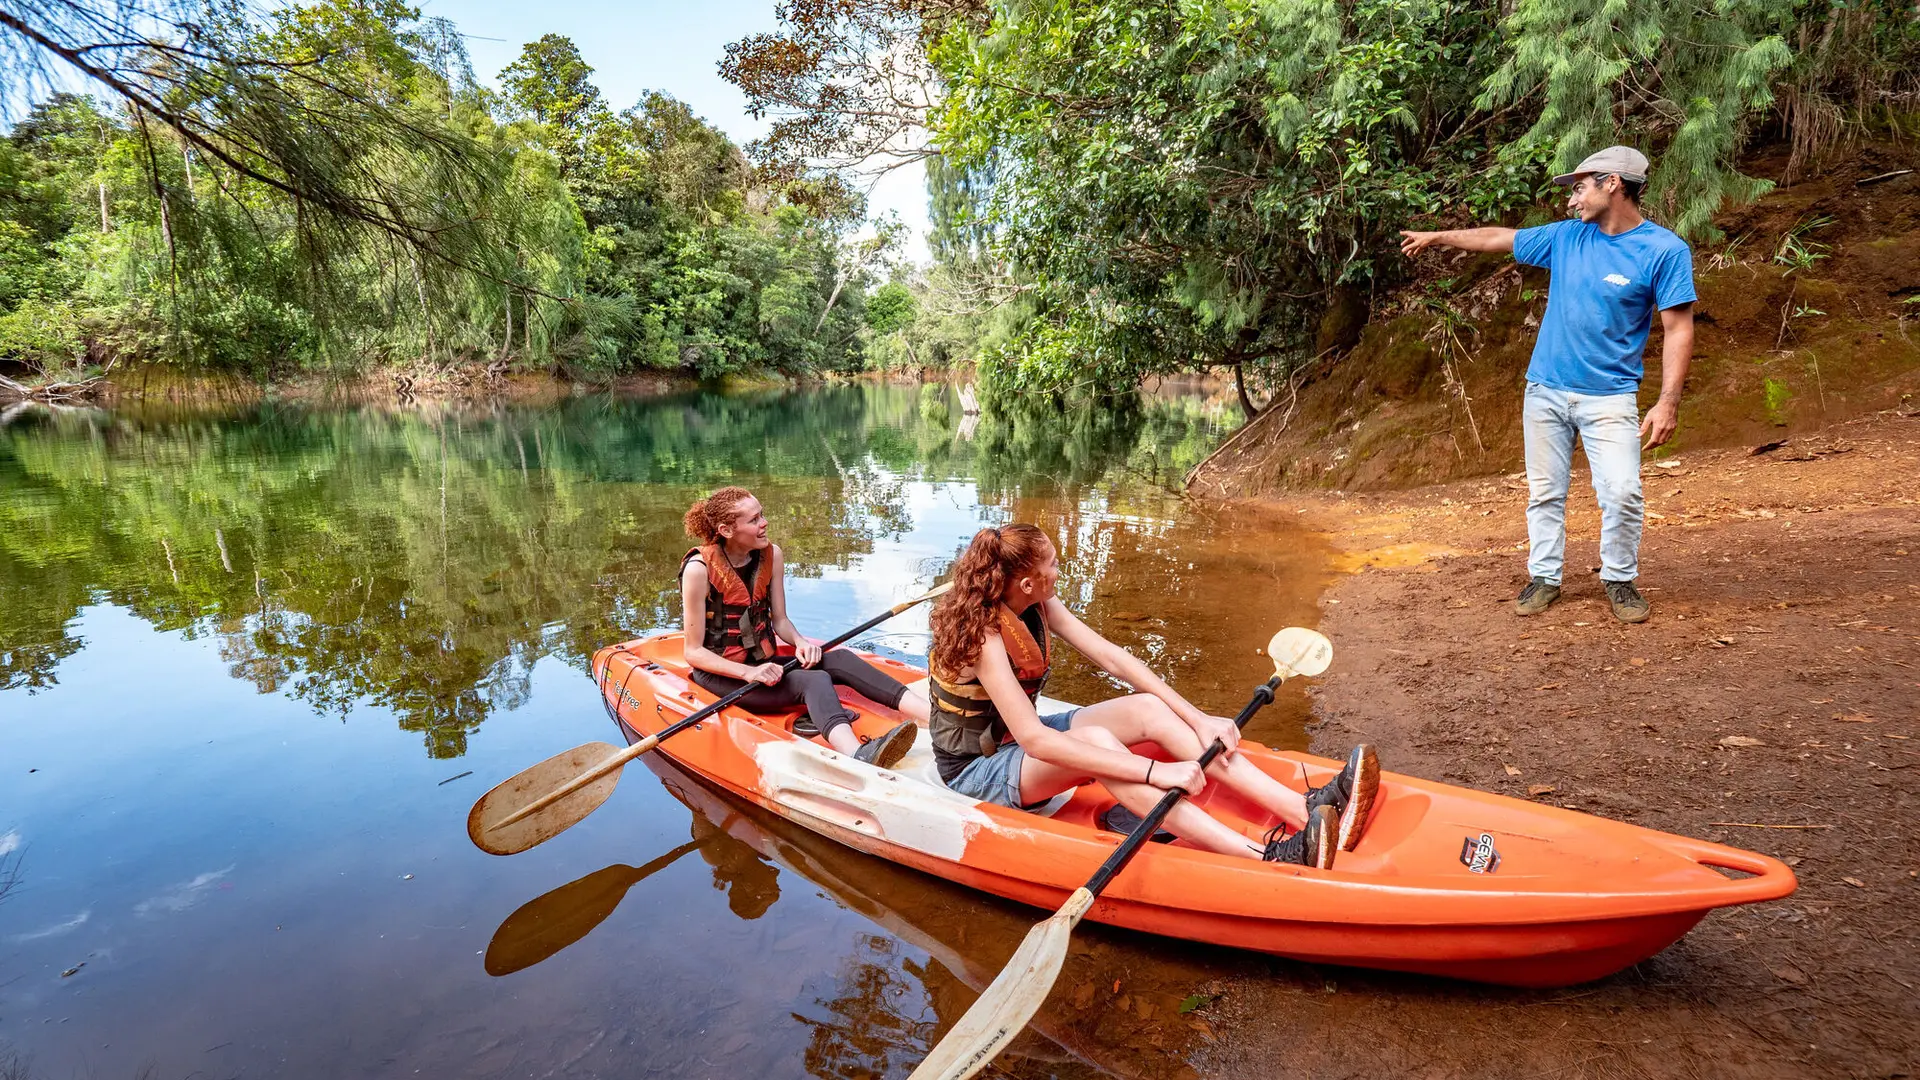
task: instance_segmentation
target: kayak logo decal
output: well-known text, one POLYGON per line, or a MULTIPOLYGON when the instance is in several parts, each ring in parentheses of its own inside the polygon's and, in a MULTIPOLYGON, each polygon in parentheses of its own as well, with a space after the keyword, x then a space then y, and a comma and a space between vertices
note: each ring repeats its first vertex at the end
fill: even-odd
POLYGON ((1501 857, 1495 847, 1492 834, 1483 832, 1476 838, 1472 836, 1464 837, 1459 860, 1472 872, 1480 874, 1492 873, 1500 867, 1501 857))

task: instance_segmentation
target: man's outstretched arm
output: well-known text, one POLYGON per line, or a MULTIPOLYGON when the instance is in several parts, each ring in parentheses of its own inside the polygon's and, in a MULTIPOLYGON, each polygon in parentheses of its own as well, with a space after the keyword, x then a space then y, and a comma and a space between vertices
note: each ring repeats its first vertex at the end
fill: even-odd
POLYGON ((1484 252, 1513 252, 1516 230, 1502 227, 1481 227, 1477 228, 1435 231, 1401 231, 1401 250, 1405 256, 1413 256, 1435 244, 1467 251, 1484 252))

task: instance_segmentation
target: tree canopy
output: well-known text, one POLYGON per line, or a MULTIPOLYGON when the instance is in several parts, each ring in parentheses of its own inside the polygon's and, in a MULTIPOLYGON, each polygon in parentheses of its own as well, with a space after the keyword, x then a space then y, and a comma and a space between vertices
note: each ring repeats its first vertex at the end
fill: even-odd
POLYGON ((864 211, 860 198, 834 177, 804 172, 776 181, 755 169, 725 135, 662 90, 615 114, 571 40, 551 34, 530 43, 502 73, 499 95, 479 87, 452 25, 399 3, 328 0, 253 15, 221 4, 33 1, 0 8, 0 55, 20 71, 64 65, 91 82, 98 97, 51 92, 25 111, 0 147, 0 359, 52 370, 141 358, 253 373, 390 364, 488 364, 550 369, 595 378, 651 366, 707 376, 756 368, 805 373, 865 363, 864 294, 885 275, 879 263, 849 263, 864 211))
POLYGON ((1708 0, 1704 3, 1623 5, 1606 0, 1189 0, 1146 6, 1098 0, 993 0, 983 3, 847 0, 785 5, 781 31, 739 42, 725 71, 780 122, 758 153, 864 158, 877 152, 871 124, 918 125, 929 149, 936 269, 918 283, 921 315, 952 331, 956 307, 973 313, 956 347, 987 362, 997 384, 1026 390, 1124 392, 1143 374, 1224 364, 1274 375, 1349 346, 1374 297, 1406 282, 1394 233, 1426 222, 1535 221, 1552 212, 1546 178, 1610 142, 1634 143, 1655 158, 1646 208, 1690 238, 1710 238, 1716 212, 1759 196, 1769 185, 1738 166, 1756 136, 1790 140, 1795 166, 1873 123, 1920 111, 1920 16, 1901 0, 1708 0), (913 46, 923 49, 937 91, 931 105, 871 96, 886 82, 858 77, 884 56, 895 70, 913 70, 913 46))

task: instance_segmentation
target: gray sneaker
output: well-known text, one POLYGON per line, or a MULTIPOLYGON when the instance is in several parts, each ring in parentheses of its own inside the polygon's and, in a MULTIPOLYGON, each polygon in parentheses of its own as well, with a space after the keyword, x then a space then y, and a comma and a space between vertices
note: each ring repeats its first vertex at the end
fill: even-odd
POLYGON ((909 721, 900 724, 881 736, 863 743, 853 756, 858 760, 885 769, 891 769, 903 759, 912 747, 918 731, 917 725, 909 721))
POLYGON ((1286 829, 1284 823, 1275 826, 1264 837, 1263 861, 1295 864, 1320 869, 1331 869, 1338 850, 1336 840, 1339 815, 1330 805, 1321 805, 1309 811, 1306 826, 1283 838, 1278 835, 1286 829))
POLYGON ((1615 617, 1626 624, 1646 622, 1650 615, 1650 604, 1636 589, 1634 581, 1603 581, 1615 617))
POLYGON ((1549 583, 1542 578, 1534 577, 1514 601, 1514 609, 1517 615, 1530 616, 1543 612, 1560 598, 1562 587, 1549 583))
POLYGON ((1353 851, 1368 823, 1378 798, 1380 768, 1377 753, 1371 745, 1362 743, 1354 747, 1343 770, 1325 785, 1310 789, 1304 794, 1307 807, 1310 812, 1322 805, 1331 806, 1339 816, 1334 840, 1339 851, 1353 851))

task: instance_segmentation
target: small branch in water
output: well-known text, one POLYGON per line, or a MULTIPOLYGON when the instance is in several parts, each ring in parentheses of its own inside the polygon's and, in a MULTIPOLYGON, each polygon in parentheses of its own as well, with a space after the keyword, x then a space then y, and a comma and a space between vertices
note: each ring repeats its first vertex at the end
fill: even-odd
POLYGON ((439 782, 436 786, 443 786, 448 783, 473 775, 473 771, 469 770, 439 782))

